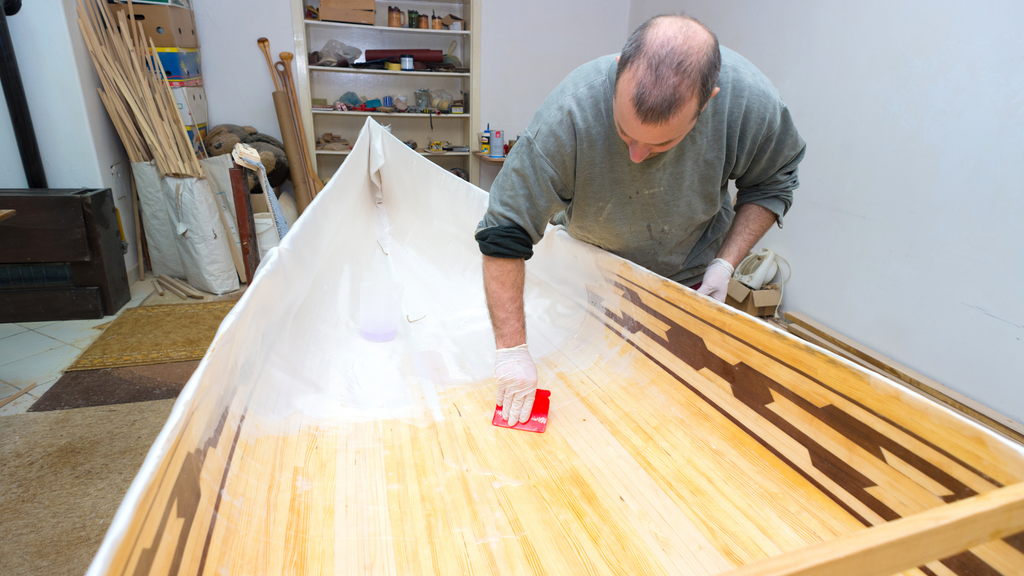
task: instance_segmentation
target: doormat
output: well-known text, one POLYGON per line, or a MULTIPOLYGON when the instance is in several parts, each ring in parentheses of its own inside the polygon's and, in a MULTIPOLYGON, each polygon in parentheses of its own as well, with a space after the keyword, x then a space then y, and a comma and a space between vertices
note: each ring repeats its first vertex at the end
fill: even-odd
POLYGON ((197 304, 147 306, 129 309, 122 313, 67 371, 89 370, 195 360, 201 360, 210 345, 220 324, 236 302, 214 302, 197 304))
POLYGON ((191 361, 128 367, 68 372, 29 408, 28 412, 39 412, 150 401, 176 398, 199 364, 199 360, 191 361))
POLYGON ((0 417, 0 514, 3 535, 0 539, 0 575, 54 576, 85 573, 133 479, 171 412, 175 400, 161 401, 0 417))

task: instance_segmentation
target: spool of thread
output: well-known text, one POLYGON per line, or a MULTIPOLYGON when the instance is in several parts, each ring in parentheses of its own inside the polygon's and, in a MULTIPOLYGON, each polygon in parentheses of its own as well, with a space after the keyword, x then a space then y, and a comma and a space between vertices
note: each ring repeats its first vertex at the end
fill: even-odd
POLYGON ((504 145, 503 130, 492 130, 490 138, 489 149, 489 156, 492 158, 504 158, 504 145))
POLYGON ((412 55, 404 54, 400 56, 401 70, 406 71, 410 71, 414 70, 414 59, 412 55))
POLYGON ((390 71, 399 71, 402 69, 400 64, 396 63, 388 62, 386 64, 386 69, 390 71))

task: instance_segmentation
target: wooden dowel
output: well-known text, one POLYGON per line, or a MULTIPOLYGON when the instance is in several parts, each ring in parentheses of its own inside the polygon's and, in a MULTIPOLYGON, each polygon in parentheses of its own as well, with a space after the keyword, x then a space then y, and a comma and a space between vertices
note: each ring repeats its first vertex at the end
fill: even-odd
POLYGON ((158 279, 154 279, 152 282, 154 287, 158 293, 159 295, 163 296, 165 293, 165 291, 158 279))
POLYGON ((159 278, 167 285, 172 285, 190 297, 197 299, 202 299, 204 298, 203 294, 199 292, 188 284, 180 281, 180 280, 164 275, 160 275, 159 278))
POLYGON ((166 289, 174 294, 183 300, 187 300, 188 298, 185 293, 178 288, 164 280, 165 276, 159 276, 158 280, 166 289))

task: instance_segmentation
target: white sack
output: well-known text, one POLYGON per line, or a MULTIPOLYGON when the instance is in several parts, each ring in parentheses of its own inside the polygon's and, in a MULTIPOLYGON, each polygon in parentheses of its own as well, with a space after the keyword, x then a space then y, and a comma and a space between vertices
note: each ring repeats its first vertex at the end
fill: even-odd
POLYGON ((159 172, 153 162, 138 162, 132 164, 132 173, 139 197, 141 217, 153 272, 179 278, 185 278, 185 268, 179 255, 174 227, 166 210, 161 189, 159 172))
POLYGON ((240 287, 229 244, 231 239, 224 227, 219 213, 221 209, 216 200, 208 179, 164 177, 160 182, 165 211, 175 231, 175 241, 184 270, 184 278, 194 287, 207 292, 218 294, 233 291, 240 287))

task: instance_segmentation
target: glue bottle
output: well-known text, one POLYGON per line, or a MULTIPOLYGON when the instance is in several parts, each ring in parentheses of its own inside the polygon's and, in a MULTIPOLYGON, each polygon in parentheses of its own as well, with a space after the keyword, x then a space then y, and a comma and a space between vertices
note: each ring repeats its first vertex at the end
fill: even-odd
POLYGON ((489 122, 486 129, 483 134, 481 138, 481 151, 483 155, 490 155, 490 135, 489 122))

